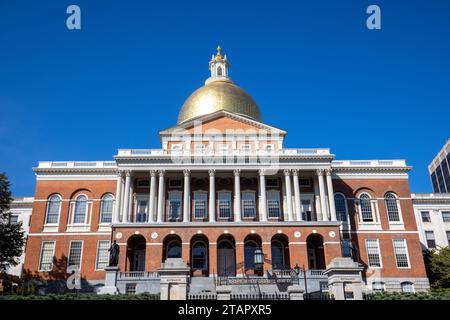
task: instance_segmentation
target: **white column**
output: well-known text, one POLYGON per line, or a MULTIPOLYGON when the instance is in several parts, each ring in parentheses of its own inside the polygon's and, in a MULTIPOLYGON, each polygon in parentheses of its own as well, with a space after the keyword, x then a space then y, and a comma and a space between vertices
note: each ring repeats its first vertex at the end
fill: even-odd
POLYGON ((150 185, 149 202, 148 213, 149 217, 148 221, 151 223, 155 222, 154 214, 155 210, 155 204, 156 184, 156 176, 157 172, 151 169, 150 174, 150 185))
POLYGON ((326 171, 325 169, 326 174, 327 188, 328 193, 329 207, 330 211, 331 221, 337 221, 335 205, 334 198, 334 193, 333 188, 332 179, 331 175, 332 173, 331 169, 327 169, 326 171))
POLYGON ((118 223, 120 220, 120 214, 122 191, 122 186, 123 172, 119 171, 118 174, 116 189, 115 200, 115 207, 113 219, 112 223, 118 223))
POLYGON ((216 206, 215 193, 215 169, 211 169, 207 172, 209 172, 209 222, 214 222, 216 221, 215 216, 216 215, 215 211, 216 206))
POLYGON ((234 177, 234 221, 237 222, 241 222, 241 197, 240 176, 240 169, 235 169, 234 171, 233 169, 234 177))
POLYGON ((130 193, 131 173, 130 171, 126 171, 125 176, 126 174, 125 183, 124 198, 124 202, 122 216, 122 222, 127 224, 128 220, 129 211, 130 193))
POLYGON ((319 188, 320 200, 322 216, 323 221, 329 221, 327 209, 326 200, 325 188, 324 184, 323 169, 318 169, 317 172, 319 183, 319 188))
POLYGON ((259 170, 260 182, 260 221, 266 222, 267 220, 267 196, 266 192, 265 175, 265 171, 262 169, 259 170))
POLYGON ((300 186, 299 181, 298 170, 293 170, 293 177, 294 187, 295 207, 297 216, 296 219, 298 221, 302 221, 302 210, 301 201, 300 186))
POLYGON ((165 172, 162 170, 158 170, 159 176, 158 195, 158 201, 157 218, 157 222, 159 223, 163 222, 164 212, 165 194, 165 181, 164 176, 165 172))
POLYGON ((184 179, 183 202, 183 222, 189 222, 190 220, 190 203, 191 205, 190 198, 190 170, 186 169, 184 171, 183 169, 184 179))
POLYGON ((285 169, 283 171, 285 178, 286 195, 288 215, 288 221, 293 221, 293 215, 292 196, 291 183, 290 174, 290 170, 285 169))

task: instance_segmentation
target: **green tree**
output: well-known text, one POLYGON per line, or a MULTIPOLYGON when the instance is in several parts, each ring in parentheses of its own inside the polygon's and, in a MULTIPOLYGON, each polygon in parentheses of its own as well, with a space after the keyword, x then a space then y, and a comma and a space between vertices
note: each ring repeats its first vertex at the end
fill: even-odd
POLYGON ((450 247, 446 247, 439 250, 433 250, 425 252, 425 263, 427 271, 428 276, 430 280, 431 288, 434 289, 450 289, 450 247))
POLYGON ((9 210, 11 201, 12 201, 10 189, 10 183, 5 173, 0 172, 0 272, 5 271, 8 266, 16 266, 22 253, 25 242, 24 233, 22 227, 22 223, 14 224, 10 224, 10 214, 9 210))

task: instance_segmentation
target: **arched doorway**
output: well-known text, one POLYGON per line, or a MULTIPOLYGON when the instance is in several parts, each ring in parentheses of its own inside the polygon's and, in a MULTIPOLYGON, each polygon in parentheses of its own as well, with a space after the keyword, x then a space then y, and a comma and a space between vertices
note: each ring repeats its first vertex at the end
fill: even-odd
POLYGON ((195 235, 191 240, 191 271, 193 276, 209 276, 209 242, 207 238, 203 235, 195 235))
POLYGON ((234 238, 230 235, 223 235, 218 238, 217 244, 217 268, 219 276, 236 276, 236 257, 235 242, 234 238))
POLYGON ((255 265, 255 253, 256 249, 262 249, 262 241, 260 237, 260 236, 253 234, 247 236, 244 241, 244 259, 245 273, 255 274, 260 275, 262 276, 264 271, 263 270, 263 266, 260 270, 256 270, 255 265))
POLYGON ((309 269, 318 269, 322 270, 326 268, 325 263, 324 249, 323 244, 323 237, 317 234, 312 234, 307 237, 307 243, 308 261, 309 269))
POLYGON ((127 244, 128 270, 131 271, 145 271, 146 249, 146 242, 145 238, 141 235, 134 235, 128 239, 127 244))
POLYGON ((271 242, 271 253, 272 269, 277 270, 281 270, 290 269, 289 246, 289 242, 287 236, 282 234, 278 234, 273 236, 271 242))
POLYGON ((167 258, 181 258, 182 256, 182 242, 181 238, 177 235, 169 235, 164 238, 163 245, 162 255, 162 259, 163 263, 167 258))

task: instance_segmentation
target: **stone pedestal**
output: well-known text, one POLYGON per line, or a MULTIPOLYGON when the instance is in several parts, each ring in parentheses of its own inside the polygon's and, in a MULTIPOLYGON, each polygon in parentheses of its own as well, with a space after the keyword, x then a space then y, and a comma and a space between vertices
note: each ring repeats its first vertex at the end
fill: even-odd
POLYGON ((117 276, 119 269, 119 268, 114 266, 114 267, 109 266, 105 268, 106 275, 105 273, 105 285, 99 289, 97 293, 100 294, 117 294, 119 293, 116 285, 117 283, 117 276))
POLYGON ((165 262, 161 264, 161 268, 157 269, 160 276, 160 300, 187 300, 187 286, 190 269, 184 261, 180 258, 168 258, 165 262))
POLYGON ((329 290, 336 300, 363 300, 362 294, 363 282, 361 273, 363 269, 358 263, 349 258, 344 258, 340 257, 338 258, 334 258, 328 266, 325 272, 324 272, 328 277, 329 290))
POLYGON ((292 300, 302 300, 304 299, 303 294, 304 296, 304 290, 298 285, 291 285, 293 286, 289 286, 287 290, 289 295, 289 299, 292 300))
POLYGON ((217 286, 216 289, 217 296, 217 300, 231 300, 231 296, 232 288, 229 286, 217 286))

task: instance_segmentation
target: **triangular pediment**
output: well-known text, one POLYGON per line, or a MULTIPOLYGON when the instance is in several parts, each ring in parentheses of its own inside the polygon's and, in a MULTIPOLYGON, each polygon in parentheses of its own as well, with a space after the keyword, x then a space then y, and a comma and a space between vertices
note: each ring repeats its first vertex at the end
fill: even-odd
POLYGON ((276 134, 283 136, 287 133, 280 129, 238 114, 223 110, 221 110, 216 112, 191 119, 178 125, 161 131, 159 135, 167 135, 182 131, 189 134, 209 132, 214 132, 225 134, 230 131, 246 133, 251 132, 259 133, 264 132, 267 134, 276 134))

